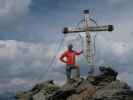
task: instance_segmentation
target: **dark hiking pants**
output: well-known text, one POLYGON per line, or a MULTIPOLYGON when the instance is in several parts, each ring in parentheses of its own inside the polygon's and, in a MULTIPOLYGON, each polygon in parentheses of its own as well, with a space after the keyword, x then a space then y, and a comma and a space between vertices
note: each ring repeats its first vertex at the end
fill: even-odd
POLYGON ((80 71, 78 66, 74 65, 67 65, 66 68, 66 72, 67 80, 70 80, 71 78, 71 70, 74 69, 76 70, 76 78, 79 78, 80 76, 80 71))

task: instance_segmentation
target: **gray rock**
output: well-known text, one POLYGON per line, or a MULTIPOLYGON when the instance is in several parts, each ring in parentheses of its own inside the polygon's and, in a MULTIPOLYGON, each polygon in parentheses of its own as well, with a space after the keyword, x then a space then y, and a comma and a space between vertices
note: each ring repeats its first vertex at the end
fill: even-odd
POLYGON ((48 95, 53 93, 53 92, 58 90, 59 88, 59 87, 55 85, 53 81, 50 80, 50 81, 43 82, 34 86, 32 89, 27 92, 25 92, 17 93, 16 98, 18 100, 46 100, 46 99, 48 95))
POLYGON ((15 98, 18 100, 32 100, 32 92, 20 92, 16 94, 15 98))
POLYGON ((117 80, 115 81, 114 81, 103 88, 98 90, 93 97, 94 99, 95 100, 129 100, 124 98, 126 98, 131 96, 132 98, 133 96, 131 94, 132 92, 129 86, 125 83, 118 80, 117 80))
POLYGON ((40 92, 34 95, 33 96, 33 100, 46 100, 46 96, 42 93, 44 92, 40 92))
POLYGON ((16 96, 17 100, 133 100, 133 92, 130 87, 126 83, 122 82, 116 78, 118 73, 112 69, 111 68, 103 67, 104 66, 100 67, 101 74, 97 76, 89 76, 85 79, 82 78, 77 80, 78 79, 72 79, 68 82, 64 84, 64 85, 60 87, 55 85, 53 81, 50 80, 50 81, 43 82, 34 86, 32 89, 26 92, 22 92, 17 94, 16 96))

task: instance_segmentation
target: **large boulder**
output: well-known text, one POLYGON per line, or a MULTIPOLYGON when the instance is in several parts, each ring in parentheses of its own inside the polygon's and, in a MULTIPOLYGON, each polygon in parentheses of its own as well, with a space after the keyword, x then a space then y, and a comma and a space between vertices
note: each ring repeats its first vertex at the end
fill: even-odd
POLYGON ((74 78, 69 81, 60 87, 55 85, 53 81, 47 81, 40 84, 35 85, 32 89, 26 92, 18 93, 18 95, 16 96, 18 100, 133 100, 133 92, 130 87, 126 83, 119 80, 117 80, 117 75, 118 73, 116 71, 109 67, 107 67, 101 66, 103 67, 99 67, 99 69, 101 72, 102 73, 96 76, 88 76, 85 80, 85 78, 76 79, 74 78))
POLYGON ((131 91, 130 87, 125 83, 118 80, 116 81, 111 82, 109 85, 108 85, 103 88, 96 91, 95 95, 93 95, 93 99, 96 100, 130 100, 132 99, 127 99, 125 98, 129 98, 129 97, 133 99, 133 91, 131 91))
POLYGON ((18 100, 46 100, 46 99, 48 95, 53 93, 53 92, 58 90, 60 87, 55 85, 53 81, 51 80, 47 80, 49 81, 46 81, 36 85, 30 90, 26 92, 21 92, 17 93, 15 98, 18 100))

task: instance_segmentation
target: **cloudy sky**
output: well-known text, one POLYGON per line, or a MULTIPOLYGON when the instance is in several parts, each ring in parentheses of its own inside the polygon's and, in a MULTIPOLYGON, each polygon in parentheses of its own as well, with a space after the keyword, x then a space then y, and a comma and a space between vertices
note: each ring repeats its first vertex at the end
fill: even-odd
MULTIPOLYGON (((64 72, 65 74, 64 65, 62 65, 57 58, 52 66, 47 75, 47 67, 50 62, 51 58, 54 56, 57 51, 57 47, 61 38, 63 38, 62 32, 63 26, 74 26, 83 18, 82 9, 90 9, 91 13, 91 17, 93 17, 97 21, 99 25, 108 24, 113 24, 115 29, 114 31, 110 33, 106 32, 102 32, 98 33, 96 41, 97 50, 96 53, 96 57, 97 65, 107 65, 111 66, 119 72, 119 78, 124 81, 127 81, 133 87, 133 60, 132 62, 133 56, 133 27, 132 29, 133 23, 133 6, 132 8, 133 0, 0 0, 0 89, 3 91, 9 91, 22 90, 33 85, 40 80, 42 81, 48 79, 53 79, 59 82, 63 81, 65 77, 64 72)), ((69 41, 67 40, 72 40, 78 47, 82 48, 79 37, 73 36, 68 36, 60 51, 57 55, 59 55, 69 41)), ((88 70, 87 64, 84 61, 83 55, 80 60, 79 58, 77 63, 81 64, 81 74, 85 75, 87 74, 86 70, 88 70)))

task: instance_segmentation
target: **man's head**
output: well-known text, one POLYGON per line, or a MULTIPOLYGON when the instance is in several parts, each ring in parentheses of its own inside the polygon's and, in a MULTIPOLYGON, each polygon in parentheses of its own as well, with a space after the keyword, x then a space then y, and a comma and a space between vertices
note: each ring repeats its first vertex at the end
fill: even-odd
POLYGON ((72 50, 73 49, 73 45, 71 44, 69 44, 68 47, 69 50, 72 50))

